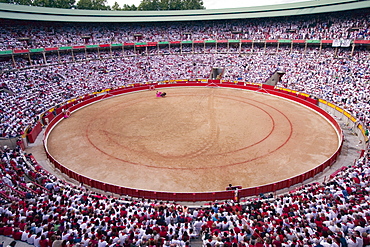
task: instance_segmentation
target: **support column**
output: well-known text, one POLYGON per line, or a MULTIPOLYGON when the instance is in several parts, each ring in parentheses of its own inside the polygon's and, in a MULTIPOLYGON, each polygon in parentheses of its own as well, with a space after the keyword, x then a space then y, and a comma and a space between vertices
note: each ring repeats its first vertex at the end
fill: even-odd
POLYGON ((60 57, 60 53, 58 49, 57 53, 58 55, 58 63, 61 63, 60 57))
POLYGON ((290 54, 291 54, 293 50, 293 39, 291 43, 290 54))
POLYGON ((30 56, 30 52, 28 53, 28 57, 30 65, 31 67, 32 65, 32 61, 30 56))
POLYGON ((17 67, 16 64, 14 56, 14 54, 12 54, 12 59, 13 67, 16 68, 17 67))
POLYGON ((74 55, 73 49, 71 49, 72 59, 74 63, 76 61, 74 55))
POLYGON ((306 40, 305 45, 304 53, 306 56, 307 52, 307 42, 306 40))
POLYGON ((351 56, 353 56, 355 48, 355 44, 353 43, 352 43, 351 56))
POLYGON ((45 52, 41 53, 43 54, 44 64, 48 64, 47 63, 45 52))

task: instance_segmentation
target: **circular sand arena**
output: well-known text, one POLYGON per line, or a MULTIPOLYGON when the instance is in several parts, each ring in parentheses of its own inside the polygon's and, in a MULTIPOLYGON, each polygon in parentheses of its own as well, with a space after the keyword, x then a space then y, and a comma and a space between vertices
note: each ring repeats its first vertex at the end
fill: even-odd
POLYGON ((266 94, 243 90, 208 87, 177 87, 163 89, 168 95, 164 98, 155 97, 155 91, 141 91, 122 95, 95 103, 76 111, 68 118, 57 124, 50 134, 47 143, 48 152, 59 162, 71 170, 90 178, 120 186, 145 190, 180 192, 204 192, 225 190, 228 184, 240 185, 244 188, 263 185, 283 180, 305 172, 324 162, 338 149, 339 137, 333 126, 322 116, 310 109, 294 102, 266 94))

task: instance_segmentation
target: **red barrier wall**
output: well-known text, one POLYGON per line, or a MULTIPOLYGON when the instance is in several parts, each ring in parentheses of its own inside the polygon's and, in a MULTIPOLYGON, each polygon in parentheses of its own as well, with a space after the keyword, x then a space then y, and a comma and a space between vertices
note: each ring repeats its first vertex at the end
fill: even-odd
POLYGON ((42 120, 45 125, 47 124, 55 117, 53 113, 52 112, 48 112, 47 114, 46 112, 42 118, 42 120))
POLYGON ((42 126, 40 122, 38 122, 26 136, 29 143, 34 143, 37 137, 41 131, 42 130, 42 126))
MULTIPOLYGON (((212 80, 208 82, 180 82, 169 84, 154 85, 158 88, 163 88, 179 86, 197 86, 204 87, 204 86, 237 88, 255 91, 259 91, 282 97, 302 104, 318 112, 328 119, 333 124, 340 135, 341 139, 341 144, 336 152, 326 162, 307 172, 288 179, 271 184, 238 190, 238 198, 273 192, 300 183, 312 177, 321 172, 327 167, 332 165, 336 160, 340 153, 343 142, 343 138, 342 131, 338 123, 326 112, 317 106, 317 99, 306 97, 301 95, 280 90, 276 90, 270 87, 261 88, 257 85, 244 85, 244 83, 219 83, 219 80, 212 80)), ((102 182, 85 177, 70 170, 62 165, 51 156, 47 150, 46 143, 49 133, 52 128, 63 116, 60 114, 51 120, 45 131, 44 140, 44 147, 48 158, 55 166, 70 177, 85 184, 105 191, 134 197, 160 200, 181 201, 204 201, 229 200, 235 198, 235 191, 224 191, 195 193, 182 193, 164 192, 140 190, 131 188, 127 188, 102 182)), ((142 90, 149 89, 149 85, 142 85, 136 84, 132 87, 115 89, 106 94, 102 94, 97 96, 89 95, 67 105, 71 112, 88 104, 107 98, 124 93, 142 90)), ((41 130, 41 123, 39 126, 40 130, 34 128, 29 135, 35 139, 41 130)))

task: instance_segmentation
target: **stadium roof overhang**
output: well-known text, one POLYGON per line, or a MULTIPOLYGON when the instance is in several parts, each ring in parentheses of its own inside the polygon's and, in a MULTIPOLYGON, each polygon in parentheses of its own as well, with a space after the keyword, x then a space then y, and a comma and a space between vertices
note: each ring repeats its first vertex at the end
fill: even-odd
POLYGON ((363 1, 345 0, 320 0, 318 1, 308 1, 295 3, 275 5, 252 7, 220 9, 177 11, 98 11, 90 10, 62 9, 28 6, 8 4, 0 3, 0 18, 7 19, 22 20, 62 22, 127 22, 125 23, 135 22, 194 21, 217 20, 236 19, 257 18, 302 15, 353 10, 359 9, 370 8, 370 0, 363 1))

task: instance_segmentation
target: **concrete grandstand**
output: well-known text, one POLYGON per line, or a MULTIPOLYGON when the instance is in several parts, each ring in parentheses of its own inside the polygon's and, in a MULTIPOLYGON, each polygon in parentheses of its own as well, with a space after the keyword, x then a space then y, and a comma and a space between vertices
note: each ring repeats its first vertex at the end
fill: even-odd
POLYGON ((62 10, 0 4, 0 15, 2 26, 0 59, 1 69, 1 133, 5 139, 16 138, 16 143, 11 142, 1 150, 1 174, 0 235, 35 246, 187 246, 196 240, 204 246, 368 246, 370 242, 369 176, 368 129, 370 125, 369 71, 370 43, 369 19, 370 1, 319 1, 283 5, 236 9, 171 12, 118 12, 62 10), (200 203, 196 205, 143 198, 129 197, 126 193, 114 194, 94 189, 62 175, 30 154, 36 140, 44 127, 65 109, 94 97, 107 90, 119 90, 123 88, 147 88, 151 85, 174 83, 178 80, 185 83, 207 81, 211 67, 225 67, 223 78, 216 82, 234 85, 251 85, 260 87, 272 72, 281 67, 286 74, 274 90, 280 90, 300 98, 317 100, 316 104, 336 118, 346 135, 346 149, 339 163, 306 182, 280 191, 273 190, 241 198, 200 203))

